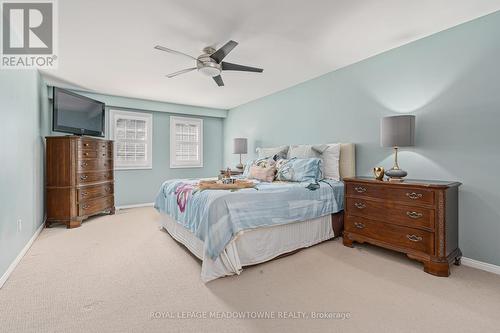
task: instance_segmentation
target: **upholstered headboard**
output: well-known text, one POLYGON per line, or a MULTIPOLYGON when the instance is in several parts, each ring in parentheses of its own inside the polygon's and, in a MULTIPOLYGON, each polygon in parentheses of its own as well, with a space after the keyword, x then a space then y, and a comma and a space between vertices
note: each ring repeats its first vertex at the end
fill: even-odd
POLYGON ((356 175, 355 152, 355 144, 351 143, 341 143, 340 150, 340 155, 339 170, 341 179, 349 177, 353 177, 356 175))

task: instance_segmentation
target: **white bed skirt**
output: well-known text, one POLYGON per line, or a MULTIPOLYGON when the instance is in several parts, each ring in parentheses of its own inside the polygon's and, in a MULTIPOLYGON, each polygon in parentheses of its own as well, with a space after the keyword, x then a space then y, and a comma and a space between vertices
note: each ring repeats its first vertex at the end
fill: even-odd
POLYGON ((161 213, 160 225, 176 240, 184 245, 196 256, 202 261, 201 280, 207 282, 225 276, 242 273, 242 267, 268 261, 282 254, 314 245, 335 237, 331 221, 331 215, 329 215, 311 220, 270 227, 266 227, 244 231, 238 234, 226 247, 219 257, 215 260, 204 258, 204 243, 186 228, 165 214, 161 213))

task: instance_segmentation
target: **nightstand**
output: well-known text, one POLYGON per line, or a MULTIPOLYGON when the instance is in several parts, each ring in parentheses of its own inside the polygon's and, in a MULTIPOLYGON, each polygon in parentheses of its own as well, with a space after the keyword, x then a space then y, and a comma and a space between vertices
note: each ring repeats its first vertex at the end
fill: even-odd
POLYGON ((449 276, 451 263, 460 264, 461 252, 458 246, 458 189, 461 184, 457 182, 414 180, 408 180, 398 183, 377 180, 367 177, 345 178, 345 218, 343 240, 345 246, 353 247, 353 242, 368 243, 405 253, 409 258, 417 260, 423 263, 425 272, 439 276, 449 276))

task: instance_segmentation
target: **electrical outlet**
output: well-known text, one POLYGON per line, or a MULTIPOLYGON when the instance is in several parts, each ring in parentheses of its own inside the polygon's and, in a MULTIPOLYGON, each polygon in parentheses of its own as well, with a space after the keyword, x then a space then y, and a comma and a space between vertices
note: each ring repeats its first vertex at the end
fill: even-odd
POLYGON ((23 220, 19 219, 17 221, 17 231, 20 232, 22 231, 22 221, 23 220))

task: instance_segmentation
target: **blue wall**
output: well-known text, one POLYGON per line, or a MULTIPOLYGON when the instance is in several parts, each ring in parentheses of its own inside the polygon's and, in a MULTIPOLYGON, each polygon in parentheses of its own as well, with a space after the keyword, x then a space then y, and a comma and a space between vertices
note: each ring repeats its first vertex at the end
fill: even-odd
MULTIPOLYGON (((83 95, 102 101, 107 104, 107 121, 109 117, 109 109, 122 109, 137 112, 153 113, 153 168, 144 170, 115 170, 115 206, 140 204, 153 202, 161 183, 167 179, 180 178, 209 177, 216 176, 222 165, 223 147, 223 117, 227 116, 227 111, 218 109, 200 107, 167 103, 101 94, 78 92, 83 95), (203 119, 204 149, 204 168, 198 168, 170 169, 170 115, 184 115, 188 117, 194 117, 203 119)), ((62 133, 52 133, 52 135, 67 135, 62 133)))
POLYGON ((496 174, 500 169, 500 68, 499 64, 500 54, 500 12, 456 27, 341 69, 231 110, 224 124, 225 150, 225 165, 235 165, 238 157, 231 153, 231 140, 235 137, 249 137, 249 152, 254 152, 255 147, 299 143, 351 142, 357 143, 357 174, 370 176, 372 167, 381 165, 389 169, 392 165, 391 150, 379 147, 379 121, 382 116, 400 113, 411 113, 417 116, 417 146, 400 153, 400 165, 409 172, 410 178, 457 180, 463 182, 460 194, 460 246, 466 257, 500 265, 500 177, 496 174))
POLYGON ((37 71, 21 70, 17 71, 3 70, 0 74, 0 112, 2 121, 0 123, 0 149, 2 164, 0 170, 0 278, 43 222, 44 211, 43 194, 43 163, 44 149, 42 136, 46 134, 46 99, 42 81, 37 71), (18 232, 17 223, 18 219, 22 221, 22 228, 18 232))

